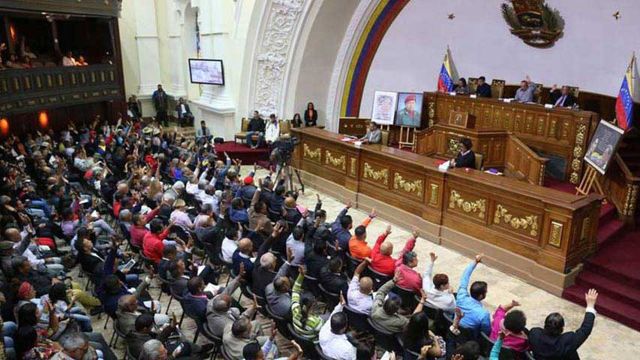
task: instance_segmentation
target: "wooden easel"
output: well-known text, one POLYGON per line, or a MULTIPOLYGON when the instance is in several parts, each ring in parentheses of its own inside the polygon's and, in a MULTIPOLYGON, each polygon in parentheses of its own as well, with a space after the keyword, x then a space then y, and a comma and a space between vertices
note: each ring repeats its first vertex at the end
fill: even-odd
POLYGON ((404 146, 410 146, 413 152, 414 150, 415 153, 416 139, 416 135, 412 128, 404 126, 400 126, 400 132, 398 146, 400 150, 404 146))
POLYGON ((586 166, 585 172, 580 184, 576 189, 576 195, 588 195, 591 191, 591 190, 595 185, 596 192, 601 195, 605 196, 602 186, 598 178, 598 173, 590 164, 585 164, 586 166))

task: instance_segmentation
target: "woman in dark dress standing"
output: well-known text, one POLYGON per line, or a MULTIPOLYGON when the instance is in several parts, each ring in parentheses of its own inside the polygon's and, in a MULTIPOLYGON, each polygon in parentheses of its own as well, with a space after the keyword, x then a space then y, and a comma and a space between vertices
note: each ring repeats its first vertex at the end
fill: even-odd
POLYGON ((309 102, 306 109, 304 114, 305 126, 307 127, 316 126, 317 124, 317 111, 316 111, 313 103, 309 102))

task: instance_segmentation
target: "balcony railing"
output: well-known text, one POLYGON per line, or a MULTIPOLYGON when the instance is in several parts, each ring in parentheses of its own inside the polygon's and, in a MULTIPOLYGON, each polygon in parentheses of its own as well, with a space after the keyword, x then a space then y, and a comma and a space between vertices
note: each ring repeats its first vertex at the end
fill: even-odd
POLYGON ((42 109, 95 102, 122 99, 121 87, 118 79, 117 66, 109 64, 98 64, 81 67, 47 67, 27 69, 6 69, 0 71, 0 115, 5 115, 35 111, 42 109))

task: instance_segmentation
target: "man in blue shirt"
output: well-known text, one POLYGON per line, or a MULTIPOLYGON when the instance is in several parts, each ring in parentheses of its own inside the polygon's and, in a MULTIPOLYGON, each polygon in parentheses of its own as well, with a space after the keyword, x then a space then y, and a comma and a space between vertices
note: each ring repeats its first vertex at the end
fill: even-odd
POLYGON ((486 281, 474 281, 468 290, 470 278, 477 265, 481 262, 484 255, 479 253, 476 257, 474 262, 468 265, 462 275, 456 299, 457 306, 462 310, 464 316, 460 322, 461 327, 471 330, 475 336, 479 336, 479 331, 489 335, 491 330, 490 314, 483 306, 481 301, 485 299, 488 290, 486 281))

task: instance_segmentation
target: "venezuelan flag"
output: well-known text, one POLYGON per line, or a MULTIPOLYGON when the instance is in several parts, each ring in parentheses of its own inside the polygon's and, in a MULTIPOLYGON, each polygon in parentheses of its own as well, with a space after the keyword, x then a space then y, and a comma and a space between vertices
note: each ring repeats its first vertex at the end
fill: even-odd
POLYGON ((447 49, 438 79, 438 92, 449 92, 453 91, 454 87, 454 80, 456 77, 455 73, 454 75, 455 69, 452 62, 449 49, 447 49))
POLYGON ((616 116, 618 127, 626 131, 632 126, 633 114, 635 83, 635 54, 628 67, 624 77, 622 83, 616 102, 616 116))

